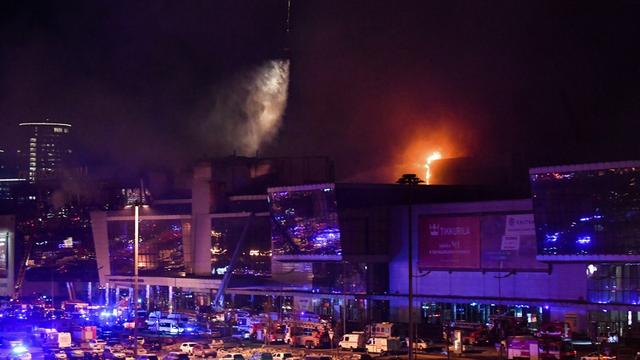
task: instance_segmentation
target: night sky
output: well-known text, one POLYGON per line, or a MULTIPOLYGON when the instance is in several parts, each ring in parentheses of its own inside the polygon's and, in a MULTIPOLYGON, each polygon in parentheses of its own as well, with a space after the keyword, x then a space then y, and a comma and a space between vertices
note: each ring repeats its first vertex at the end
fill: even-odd
POLYGON ((223 118, 202 126, 227 93, 243 90, 235 84, 247 73, 273 59, 291 58, 289 97, 284 117, 275 138, 258 149, 262 156, 328 155, 336 160, 338 177, 343 180, 392 181, 403 172, 415 171, 428 153, 440 149, 446 156, 511 156, 527 166, 639 158, 640 142, 640 2, 498 1, 292 1, 290 34, 286 34, 287 1, 153 1, 3 2, 0 6, 0 147, 13 147, 18 122, 50 120, 72 123, 84 161, 90 164, 116 162, 136 167, 169 165, 186 167, 197 158, 239 152, 223 118))

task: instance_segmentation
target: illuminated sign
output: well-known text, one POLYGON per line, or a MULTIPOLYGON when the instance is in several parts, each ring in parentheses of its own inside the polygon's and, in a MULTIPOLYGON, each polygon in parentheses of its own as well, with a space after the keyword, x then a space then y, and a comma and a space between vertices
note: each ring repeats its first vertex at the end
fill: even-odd
POLYGON ((461 268, 474 269, 480 267, 480 243, 479 239, 480 229, 479 217, 474 216, 458 217, 441 217, 419 216, 419 252, 418 267, 423 268, 461 268))
POLYGON ((512 270, 547 270, 547 265, 536 260, 537 248, 534 222, 532 214, 498 214, 492 215, 455 217, 449 216, 419 216, 418 267, 424 269, 476 269, 497 270, 501 269, 512 270))

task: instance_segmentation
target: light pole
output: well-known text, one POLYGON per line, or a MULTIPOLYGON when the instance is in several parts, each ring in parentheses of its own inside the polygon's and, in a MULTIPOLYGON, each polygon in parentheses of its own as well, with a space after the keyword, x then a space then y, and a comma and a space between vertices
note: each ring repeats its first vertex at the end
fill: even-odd
POLYGON ((134 313, 133 338, 134 344, 134 358, 137 358, 138 352, 138 340, 137 338, 138 330, 137 326, 138 320, 137 306, 138 302, 138 275, 139 259, 139 210, 141 205, 144 204, 144 184, 142 179, 140 179, 140 186, 139 201, 134 206, 134 280, 133 298, 134 306, 133 305, 134 313))
POLYGON ((137 324, 138 320, 137 315, 138 291, 138 269, 139 227, 139 209, 140 205, 136 204, 134 207, 134 280, 134 284, 133 297, 134 307, 133 305, 134 313, 133 338, 134 344, 134 358, 137 358, 138 352, 137 329, 137 324))
MULTIPOLYGON (((409 191, 408 226, 408 324, 409 328, 408 355, 408 360, 413 360, 414 356, 413 351, 414 332, 413 309, 413 243, 412 209, 413 199, 411 191, 409 191)), ((423 182, 423 181, 414 174, 403 174, 401 178, 397 180, 397 184, 407 185, 412 188, 423 182)))

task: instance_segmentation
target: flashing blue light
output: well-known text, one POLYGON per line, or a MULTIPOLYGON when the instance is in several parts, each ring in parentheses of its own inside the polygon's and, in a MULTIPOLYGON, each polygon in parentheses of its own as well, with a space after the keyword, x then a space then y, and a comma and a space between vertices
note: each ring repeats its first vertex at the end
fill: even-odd
POLYGON ((550 309, 549 308, 549 305, 545 305, 544 308, 546 310, 550 309))
POLYGON ((578 236, 577 241, 575 241, 579 244, 584 245, 591 243, 591 237, 589 236, 578 236))
POLYGON ((12 350, 14 353, 19 354, 27 352, 27 348, 24 345, 20 344, 19 345, 15 345, 12 350))
POLYGON ((546 234, 545 237, 545 241, 548 242, 556 242, 559 238, 559 233, 555 233, 551 234, 546 234))
POLYGON ((591 220, 593 218, 589 217, 585 217, 578 219, 582 222, 586 222, 591 220))
POLYGON ((190 332, 194 330, 194 328, 190 327, 186 328, 186 330, 190 332))

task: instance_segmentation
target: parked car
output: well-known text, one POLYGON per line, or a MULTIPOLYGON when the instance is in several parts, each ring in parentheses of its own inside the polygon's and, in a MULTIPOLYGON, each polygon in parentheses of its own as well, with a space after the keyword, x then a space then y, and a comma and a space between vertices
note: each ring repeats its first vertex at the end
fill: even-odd
POLYGON ((420 339, 415 339, 413 343, 413 349, 418 350, 425 350, 432 346, 432 341, 428 340, 420 339))
POLYGON ((183 352, 171 351, 173 352, 169 352, 163 359, 164 360, 189 360, 189 355, 183 352))
POLYGON ((366 353, 355 353, 349 358, 352 360, 371 360, 373 359, 372 356, 366 353))
POLYGON ((100 339, 94 339, 89 341, 89 346, 93 349, 104 349, 107 344, 108 343, 104 340, 100 339))
POLYGON ((208 344, 203 344, 205 345, 197 345, 193 350, 192 354, 199 357, 210 358, 216 358, 217 356, 217 349, 208 344))
POLYGON ((190 355, 193 354, 194 349, 198 344, 194 342, 185 342, 181 344, 179 348, 180 350, 181 351, 190 355))
POLYGON ((222 348, 224 345, 224 341, 221 339, 219 339, 213 338, 210 343, 210 346, 217 349, 222 348))
POLYGON ((136 360, 158 360, 158 356, 155 354, 147 353, 149 354, 141 354, 137 356, 136 360))
POLYGON ((273 359, 276 360, 285 360, 289 359, 294 358, 294 355, 292 353, 288 352, 278 352, 273 354, 273 359))
POLYGON ((604 353, 592 352, 587 355, 580 358, 582 360, 616 360, 616 356, 614 356, 608 355, 604 353))
POLYGON ((245 360, 243 354, 239 353, 228 353, 226 354, 219 359, 223 360, 245 360))
POLYGON ((254 353, 253 353, 250 359, 251 360, 273 360, 273 355, 269 352, 256 352, 254 353))

